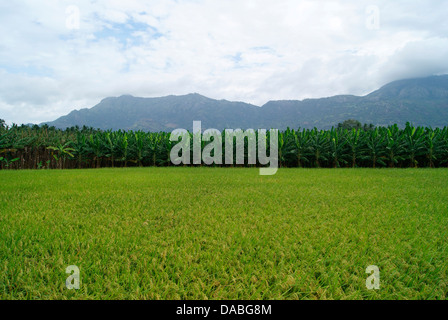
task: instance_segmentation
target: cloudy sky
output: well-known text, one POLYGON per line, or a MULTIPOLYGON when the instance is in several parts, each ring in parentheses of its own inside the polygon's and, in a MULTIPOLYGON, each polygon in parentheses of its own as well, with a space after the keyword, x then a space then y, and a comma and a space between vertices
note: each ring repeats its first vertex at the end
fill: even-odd
POLYGON ((0 117, 11 123, 37 123, 53 120, 74 110, 93 106, 106 97, 127 94, 145 97, 199 93, 212 98, 249 102, 260 106, 270 100, 316 98, 340 94, 364 95, 391 81, 406 78, 448 73, 448 1, 444 0, 327 0, 125 0, 71 0, 16 0, 0 1, 0 117))

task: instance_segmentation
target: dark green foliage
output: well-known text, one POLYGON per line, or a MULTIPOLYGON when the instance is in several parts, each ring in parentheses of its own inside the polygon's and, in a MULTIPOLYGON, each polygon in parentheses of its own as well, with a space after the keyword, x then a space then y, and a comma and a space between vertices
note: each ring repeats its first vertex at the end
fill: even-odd
POLYGON ((350 119, 343 122, 344 123, 339 123, 338 126, 338 128, 350 130, 353 129, 361 129, 362 125, 358 120, 350 119))
MULTIPOLYGON (((305 129, 294 130, 290 129, 279 133, 279 167, 298 167, 321 168, 365 167, 369 168, 388 167, 392 168, 425 167, 435 168, 448 166, 448 129, 415 127, 408 123, 403 130, 396 125, 385 127, 377 127, 367 131, 362 128, 349 130, 340 128, 332 128, 331 130, 305 129)), ((140 131, 103 131, 85 127, 81 129, 77 127, 62 130, 46 126, 20 126, 15 125, 11 127, 3 126, 0 131, 0 153, 2 168, 19 169, 58 168, 62 169, 143 166, 171 166, 170 153, 173 146, 177 144, 170 141, 170 132, 151 133, 140 131)), ((239 166, 250 166, 248 156, 247 137, 243 164, 237 164, 235 151, 233 164, 239 166)), ((225 139, 223 135, 223 163, 225 163, 225 139)), ((202 142, 203 150, 210 142, 202 142)))

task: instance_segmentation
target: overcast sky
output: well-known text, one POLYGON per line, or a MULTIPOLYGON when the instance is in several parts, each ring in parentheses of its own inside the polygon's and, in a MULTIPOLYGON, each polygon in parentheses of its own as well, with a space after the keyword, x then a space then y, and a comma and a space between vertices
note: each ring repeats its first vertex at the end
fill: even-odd
POLYGON ((260 106, 271 100, 316 98, 341 94, 364 95, 391 81, 406 78, 448 73, 448 0, 386 0, 382 1, 318 0, 309 1, 289 0, 100 0, 93 1, 33 0, 2 1, 0 7, 0 117, 11 123, 37 123, 53 120, 75 109, 90 108, 106 97, 127 94, 145 97, 198 93, 212 98, 249 102, 260 106))

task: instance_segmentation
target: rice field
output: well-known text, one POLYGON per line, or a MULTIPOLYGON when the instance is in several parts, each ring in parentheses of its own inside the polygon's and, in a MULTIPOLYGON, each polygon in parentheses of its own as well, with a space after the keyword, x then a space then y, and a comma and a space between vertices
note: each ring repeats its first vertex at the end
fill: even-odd
POLYGON ((258 176, 258 169, 200 168, 131 168, 127 169, 0 171, 0 299, 214 299, 276 299, 285 300, 308 299, 448 299, 448 169, 337 169, 282 169, 274 176, 258 176), (66 285, 66 268, 72 265, 79 266, 81 283, 79 290, 67 290, 66 285), (371 265, 379 266, 380 274, 380 290, 366 289, 366 268, 371 265))

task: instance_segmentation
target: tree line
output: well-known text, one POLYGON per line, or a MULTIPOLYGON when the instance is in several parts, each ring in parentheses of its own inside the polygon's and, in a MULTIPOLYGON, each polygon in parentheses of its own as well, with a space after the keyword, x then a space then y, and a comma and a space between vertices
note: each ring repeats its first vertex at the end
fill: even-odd
MULTIPOLYGON (((170 133, 162 132, 125 131, 102 130, 86 127, 74 127, 63 130, 46 125, 40 126, 13 125, 8 127, 4 121, 0 121, 0 159, 1 169, 73 169, 80 168, 171 166, 170 155, 171 149, 177 142, 170 141, 170 133)), ((278 133, 278 158, 280 167, 333 168, 354 168, 358 167, 377 168, 381 167, 398 168, 435 168, 448 166, 448 128, 415 127, 408 123, 405 128, 400 128, 396 125, 385 127, 362 127, 349 129, 341 126, 328 130, 308 129, 288 130, 278 133)), ((206 146, 208 142, 203 142, 202 149, 206 146)), ((247 153, 247 149, 245 153, 247 167, 247 153)))

